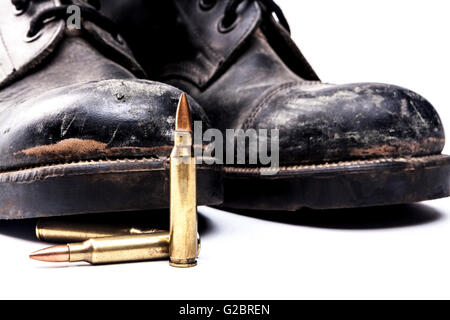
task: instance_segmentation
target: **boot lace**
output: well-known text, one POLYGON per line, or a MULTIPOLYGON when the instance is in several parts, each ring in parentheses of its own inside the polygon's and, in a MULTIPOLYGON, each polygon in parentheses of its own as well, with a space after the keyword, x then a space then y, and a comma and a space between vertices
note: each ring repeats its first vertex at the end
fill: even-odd
MULTIPOLYGON (((46 23, 54 19, 67 19, 72 14, 68 12, 68 8, 74 3, 70 0, 65 0, 63 5, 58 6, 45 9, 39 12, 31 19, 29 29, 27 33, 27 38, 32 38, 36 36, 46 23)), ((100 27, 109 32, 117 38, 119 34, 116 25, 110 20, 99 12, 100 4, 100 0, 85 0, 86 3, 93 7, 78 5, 83 20, 87 20, 95 23, 100 27)), ((37 0, 11 0, 11 2, 15 7, 17 11, 23 12, 27 10, 31 2, 35 1, 37 0)))

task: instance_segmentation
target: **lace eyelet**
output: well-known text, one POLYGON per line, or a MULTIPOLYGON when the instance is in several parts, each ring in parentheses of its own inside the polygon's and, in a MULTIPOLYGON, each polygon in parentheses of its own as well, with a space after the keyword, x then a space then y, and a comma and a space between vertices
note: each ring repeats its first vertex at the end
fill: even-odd
POLYGON ((202 10, 207 11, 211 10, 217 3, 217 0, 199 0, 199 5, 202 10))
POLYGON ((14 8, 13 10, 13 14, 16 16, 19 16, 25 13, 26 9, 25 11, 24 9, 18 10, 14 8))
POLYGON ((218 31, 223 34, 231 32, 237 25, 240 19, 238 16, 231 24, 227 25, 224 24, 224 19, 221 19, 219 23, 218 24, 218 31))
POLYGON ((21 5, 22 8, 18 9, 17 9, 16 5, 13 5, 13 13, 15 16, 19 16, 23 14, 27 11, 30 4, 29 2, 26 2, 21 5))
POLYGON ((26 12, 28 8, 28 7, 21 9, 16 9, 14 6, 13 8, 13 14, 16 16, 20 16, 26 12))
POLYGON ((24 42, 29 43, 33 42, 34 41, 35 41, 41 37, 44 31, 43 29, 40 30, 34 35, 30 37, 29 37, 27 33, 26 37, 25 35, 24 42))

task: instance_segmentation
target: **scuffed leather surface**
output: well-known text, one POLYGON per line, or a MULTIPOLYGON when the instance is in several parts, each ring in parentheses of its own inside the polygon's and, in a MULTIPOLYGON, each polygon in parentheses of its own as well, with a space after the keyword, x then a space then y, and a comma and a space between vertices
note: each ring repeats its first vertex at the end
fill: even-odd
POLYGON ((104 57, 96 48, 92 46, 85 40, 77 36, 67 37, 54 51, 50 60, 37 66, 27 77, 13 83, 0 91, 0 111, 4 114, 8 109, 13 117, 16 106, 47 91, 57 88, 99 80, 114 79, 130 79, 134 78, 133 74, 129 71, 111 60, 104 57))
POLYGON ((280 130, 280 164, 291 164, 391 157, 405 157, 438 154, 442 152, 445 138, 442 124, 434 108, 422 97, 406 89, 384 84, 365 84, 334 85, 322 84, 317 76, 288 35, 256 1, 247 1, 240 7, 238 25, 227 35, 231 38, 233 33, 246 36, 238 47, 217 30, 217 21, 227 1, 223 0, 211 10, 204 12, 199 9, 198 0, 171 0, 173 7, 160 8, 143 4, 136 0, 124 2, 118 0, 110 2, 109 14, 119 22, 138 57, 153 78, 160 79, 190 93, 203 107, 211 120, 212 126, 224 130, 228 128, 259 128, 280 130), (150 53, 149 49, 136 39, 135 32, 142 29, 166 32, 157 36, 152 44, 164 52, 175 50, 180 62, 177 70, 173 63, 150 53), (211 48, 216 48, 226 60, 221 61, 221 69, 210 64, 207 75, 214 71, 214 76, 207 83, 186 75, 204 71, 203 56, 211 48), (252 10, 254 4, 259 8, 259 20, 252 32, 246 33, 239 29, 251 24, 245 14, 246 10, 252 10), (124 8, 138 18, 133 21, 121 14, 117 7, 124 8), (178 28, 174 28, 165 23, 164 17, 168 21, 177 21, 178 28), (160 16, 160 19, 148 19, 152 16, 160 16), (153 67, 159 63, 163 67, 153 67), (177 50, 173 44, 178 44, 177 50))
MULTIPOLYGON (((178 89, 159 83, 144 80, 122 79, 94 81, 83 84, 62 87, 40 95, 14 106, 14 113, 4 114, 0 121, 0 170, 7 170, 45 164, 70 162, 83 160, 147 157, 162 158, 168 156, 173 144, 172 140, 177 104, 181 93, 178 89)), ((196 120, 207 120, 199 105, 191 100, 191 109, 196 120)))
POLYGON ((423 156, 442 152, 444 145, 444 133, 440 119, 430 104, 419 95, 399 87, 381 84, 360 84, 311 86, 299 85, 287 86, 257 107, 241 126, 245 129, 252 128, 263 129, 278 128, 280 132, 280 157, 285 165, 302 163, 335 162, 343 160, 368 159, 375 157, 423 156))

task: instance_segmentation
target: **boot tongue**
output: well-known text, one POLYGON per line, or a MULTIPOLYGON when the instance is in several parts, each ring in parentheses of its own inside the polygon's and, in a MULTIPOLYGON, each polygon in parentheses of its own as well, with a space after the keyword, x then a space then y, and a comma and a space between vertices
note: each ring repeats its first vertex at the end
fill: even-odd
POLYGON ((235 9, 234 22, 226 28, 221 27, 221 23, 224 19, 229 4, 233 0, 225 1, 218 1, 212 9, 207 10, 199 8, 198 0, 173 0, 178 13, 177 21, 180 26, 180 31, 176 34, 183 34, 184 37, 189 39, 192 53, 179 56, 168 63, 162 63, 162 69, 154 72, 160 75, 160 79, 170 78, 174 75, 188 79, 202 89, 206 87, 223 73, 229 65, 245 51, 246 45, 257 30, 260 30, 279 57, 289 68, 305 80, 311 80, 315 81, 319 79, 290 37, 288 24, 281 10, 273 0, 254 0, 234 1, 239 5, 235 9), (278 16, 279 21, 274 20, 273 13, 278 16))
POLYGON ((191 43, 192 47, 192 54, 196 56, 195 59, 189 56, 185 63, 182 61, 174 61, 165 66, 165 70, 159 72, 163 76, 173 74, 178 74, 190 80, 200 87, 205 87, 214 78, 219 75, 226 66, 228 62, 254 31, 260 21, 261 15, 261 11, 258 5, 253 1, 245 1, 241 3, 238 9, 239 19, 234 25, 224 28, 221 27, 221 22, 223 18, 225 9, 227 5, 227 1, 218 1, 214 8, 210 11, 201 12, 197 0, 191 1, 174 1, 178 13, 178 22, 191 43), (191 64, 196 59, 196 65, 191 68, 185 68, 191 64))
MULTIPOLYGON (((0 88, 6 86, 35 69, 50 57, 64 37, 67 30, 65 19, 56 19, 46 22, 36 35, 27 38, 31 20, 38 14, 47 10, 61 6, 61 0, 48 0, 30 1, 25 9, 17 11, 10 0, 1 0, 0 5, 0 88)), ((134 58, 126 43, 121 39, 109 33, 88 20, 82 19, 81 30, 79 34, 88 40, 107 57, 131 71, 139 78, 146 75, 134 58)), ((95 1, 72 0, 62 2, 87 7, 94 9, 95 1)))

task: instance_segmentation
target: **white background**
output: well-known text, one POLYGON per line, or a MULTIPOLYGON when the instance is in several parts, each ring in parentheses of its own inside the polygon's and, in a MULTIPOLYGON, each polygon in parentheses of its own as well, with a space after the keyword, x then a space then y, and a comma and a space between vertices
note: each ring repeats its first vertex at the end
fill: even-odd
MULTIPOLYGON (((21 223, 0 223, 0 298, 68 298, 219 299, 382 298, 450 298, 450 199, 446 199, 406 207, 351 210, 335 212, 311 212, 283 214, 268 219, 266 214, 255 212, 253 218, 201 207, 200 212, 204 227, 203 245, 198 267, 186 270, 172 268, 164 261, 94 267, 83 264, 69 265, 52 265, 28 260, 27 254, 46 245, 33 240, 30 231, 21 223), (254 218, 261 215, 267 219, 254 218)), ((293 37, 322 79, 327 82, 340 83, 365 81, 386 82, 407 87, 423 95, 436 106, 450 134, 450 85, 448 78, 450 71, 450 2, 446 0, 413 1, 399 0, 360 1, 354 0, 318 0, 310 1, 278 0, 291 25, 293 37)))

